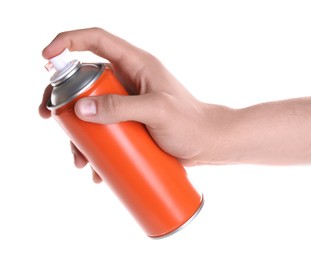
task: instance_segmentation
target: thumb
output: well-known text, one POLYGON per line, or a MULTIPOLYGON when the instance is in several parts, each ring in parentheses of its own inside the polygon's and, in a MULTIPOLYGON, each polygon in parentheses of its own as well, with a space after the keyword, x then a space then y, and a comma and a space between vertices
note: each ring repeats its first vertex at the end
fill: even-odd
POLYGON ((107 95, 83 98, 77 101, 75 105, 75 113, 82 120, 96 123, 107 124, 111 124, 126 121, 137 121, 150 126, 154 126, 158 124, 162 113, 158 113, 157 104, 159 98, 156 98, 157 94, 153 93, 147 93, 149 94, 131 96, 123 95, 117 95, 111 94, 107 95))

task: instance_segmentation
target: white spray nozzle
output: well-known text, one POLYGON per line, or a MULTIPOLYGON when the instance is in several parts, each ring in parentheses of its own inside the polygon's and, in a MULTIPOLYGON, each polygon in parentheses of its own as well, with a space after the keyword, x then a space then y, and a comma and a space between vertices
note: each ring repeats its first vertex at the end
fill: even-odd
POLYGON ((56 56, 48 60, 50 61, 45 65, 45 68, 49 71, 51 71, 54 67, 55 71, 55 72, 53 76, 52 76, 50 80, 52 85, 57 85, 65 80, 75 73, 81 66, 80 62, 77 60, 70 60, 67 56, 70 50, 66 49, 63 52, 56 56))
POLYGON ((54 68, 56 72, 63 70, 70 62, 69 60, 68 62, 67 53, 70 51, 67 49, 66 48, 63 52, 56 56, 50 59, 49 58, 49 63, 46 64, 45 67, 48 71, 52 70, 54 68))

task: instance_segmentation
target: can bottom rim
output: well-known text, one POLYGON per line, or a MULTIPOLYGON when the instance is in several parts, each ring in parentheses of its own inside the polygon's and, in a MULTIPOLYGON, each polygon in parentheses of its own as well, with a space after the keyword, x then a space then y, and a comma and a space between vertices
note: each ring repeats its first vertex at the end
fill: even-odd
POLYGON ((162 234, 164 235, 154 236, 149 236, 150 238, 155 239, 162 239, 172 235, 176 233, 188 225, 192 220, 196 218, 196 217, 200 212, 203 207, 204 203, 204 197, 202 193, 200 203, 198 208, 192 216, 183 224, 177 228, 173 230, 168 233, 162 234))

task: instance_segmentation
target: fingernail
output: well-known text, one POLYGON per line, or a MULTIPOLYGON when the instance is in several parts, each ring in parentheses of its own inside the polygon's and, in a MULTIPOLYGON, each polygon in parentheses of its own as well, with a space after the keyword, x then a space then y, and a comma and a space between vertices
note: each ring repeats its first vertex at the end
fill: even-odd
POLYGON ((92 99, 81 99, 78 104, 78 108, 80 112, 83 116, 92 116, 96 115, 97 111, 96 102, 92 99))

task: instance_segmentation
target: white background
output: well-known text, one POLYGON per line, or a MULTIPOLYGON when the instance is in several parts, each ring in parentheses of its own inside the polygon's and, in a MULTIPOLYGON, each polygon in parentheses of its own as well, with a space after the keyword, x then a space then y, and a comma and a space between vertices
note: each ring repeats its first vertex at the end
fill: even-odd
MULTIPOLYGON (((89 166, 84 170, 78 170, 74 167, 67 137, 54 121, 41 119, 37 112, 42 93, 50 77, 43 67, 46 62, 41 56, 41 50, 61 31, 95 26, 103 28, 156 55, 196 97, 205 102, 216 103, 238 108, 261 102, 310 95, 311 89, 311 1, 264 0, 260 1, 239 0, 195 1, 137 1, 104 0, 98 1, 5 1, 0 4, 1 47, 0 150, 1 154, 0 175, 0 259, 212 259, 311 259, 311 167, 217 166, 207 166, 187 168, 189 175, 204 194, 206 201, 202 212, 189 226, 173 236, 162 240, 149 239, 123 207, 105 184, 96 185, 92 182, 89 166)), ((99 61, 96 57, 86 53, 75 55, 85 61, 99 61)))

